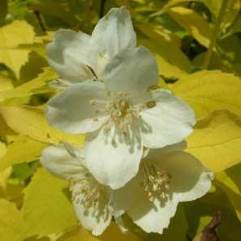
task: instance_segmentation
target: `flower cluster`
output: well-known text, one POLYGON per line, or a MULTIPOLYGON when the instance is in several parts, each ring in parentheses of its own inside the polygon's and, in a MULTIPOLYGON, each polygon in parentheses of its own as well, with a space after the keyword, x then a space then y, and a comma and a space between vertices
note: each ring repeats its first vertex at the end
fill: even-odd
POLYGON ((128 215, 143 231, 162 233, 164 228, 168 226, 170 219, 175 213, 179 202, 195 200, 207 193, 211 185, 212 173, 205 169, 199 161, 189 154, 183 151, 182 143, 192 131, 195 119, 192 109, 184 102, 171 94, 168 90, 158 88, 158 73, 155 61, 151 53, 145 47, 136 47, 136 37, 128 11, 124 7, 117 9, 113 9, 99 21, 91 36, 81 32, 76 32, 69 30, 61 30, 56 33, 54 41, 47 46, 47 51, 50 65, 58 72, 61 78, 53 83, 60 93, 49 100, 46 115, 50 124, 68 133, 86 135, 86 141, 84 147, 74 146, 67 143, 46 148, 41 156, 41 163, 52 173, 69 180, 72 199, 76 214, 82 225, 96 235, 100 235, 107 227, 113 218, 124 230, 122 215, 128 215))

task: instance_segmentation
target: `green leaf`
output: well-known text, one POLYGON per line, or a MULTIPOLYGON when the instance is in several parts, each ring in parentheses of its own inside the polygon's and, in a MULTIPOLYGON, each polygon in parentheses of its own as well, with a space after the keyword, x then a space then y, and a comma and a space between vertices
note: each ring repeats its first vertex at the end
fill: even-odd
POLYGON ((241 3, 240 0, 200 0, 206 4, 206 5, 210 10, 214 17, 214 18, 218 16, 220 8, 221 8, 222 1, 228 1, 227 4, 224 14, 222 17, 221 30, 224 31, 229 27, 238 16, 240 14, 239 11, 241 7, 241 3))
POLYGON ((75 217, 71 203, 65 191, 67 187, 66 181, 60 179, 55 177, 44 170, 45 169, 40 168, 33 177, 31 182, 24 191, 24 203, 22 209, 23 217, 25 225, 25 236, 27 237, 35 235, 44 236, 55 233, 61 233, 77 224, 76 217, 75 217))
POLYGON ((202 17, 196 12, 194 10, 182 7, 173 7, 175 8, 171 8, 168 10, 168 14, 178 23, 188 31, 190 35, 194 38, 201 44, 206 47, 208 47, 210 43, 210 39, 212 35, 211 31, 208 24, 203 17, 202 17))
POLYGON ((216 188, 216 190, 197 200, 190 202, 184 203, 185 209, 185 213, 187 218, 189 231, 187 240, 191 240, 196 234, 201 232, 204 228, 211 220, 213 216, 217 211, 221 211, 222 215, 221 224, 217 227, 217 231, 219 238, 220 236, 220 241, 239 241, 241 236, 240 222, 237 218, 234 210, 228 198, 221 188, 216 188))
POLYGON ((0 26, 3 22, 4 23, 5 18, 7 14, 8 8, 8 1, 6 0, 0 0, 0 7, 1 5, 0 10, 0 26))
POLYGON ((235 210, 238 218, 240 218, 239 219, 241 223, 241 179, 240 174, 241 168, 241 164, 239 164, 227 170, 225 171, 227 172, 218 173, 217 176, 217 180, 220 186, 227 195, 235 210))

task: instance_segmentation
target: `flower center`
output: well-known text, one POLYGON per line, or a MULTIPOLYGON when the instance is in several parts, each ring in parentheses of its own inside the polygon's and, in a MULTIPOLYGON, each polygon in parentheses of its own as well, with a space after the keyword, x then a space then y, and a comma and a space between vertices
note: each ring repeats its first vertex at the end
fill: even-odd
POLYGON ((143 184, 144 190, 147 195, 147 196, 150 201, 154 201, 154 199, 166 200, 169 196, 169 192, 171 179, 171 175, 165 170, 163 170, 158 166, 154 163, 144 163, 142 167, 143 174, 144 178, 143 179, 143 184))
POLYGON ((125 93, 120 93, 118 97, 118 95, 111 101, 107 107, 109 113, 111 118, 111 120, 121 131, 126 132, 128 131, 128 127, 134 123, 139 117, 139 110, 133 105, 129 102, 125 93))

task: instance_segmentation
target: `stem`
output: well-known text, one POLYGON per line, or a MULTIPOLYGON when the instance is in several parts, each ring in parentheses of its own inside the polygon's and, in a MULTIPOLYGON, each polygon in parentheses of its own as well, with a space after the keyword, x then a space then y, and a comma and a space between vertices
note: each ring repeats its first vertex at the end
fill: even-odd
POLYGON ((36 17, 37 20, 42 31, 42 32, 46 32, 47 31, 43 20, 41 15, 39 11, 38 10, 34 10, 33 12, 36 17))
POLYGON ((104 15, 105 7, 106 0, 101 0, 100 5, 99 19, 100 17, 101 19, 104 15))
POLYGON ((217 36, 220 30, 220 28, 225 12, 226 9, 229 1, 227 0, 222 0, 222 2, 217 19, 214 29, 212 37, 210 40, 210 43, 204 59, 203 67, 206 69, 207 69, 210 63, 213 51, 214 46, 215 47, 217 39, 217 36))

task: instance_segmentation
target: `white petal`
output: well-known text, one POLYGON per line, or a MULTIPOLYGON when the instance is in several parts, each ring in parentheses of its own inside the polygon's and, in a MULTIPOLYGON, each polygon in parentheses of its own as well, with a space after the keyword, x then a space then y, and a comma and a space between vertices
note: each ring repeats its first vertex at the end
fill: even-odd
POLYGON ((192 128, 195 123, 195 117, 193 112, 191 108, 185 103, 174 96, 169 93, 171 92, 164 90, 160 90, 155 92, 154 99, 156 103, 154 107, 147 109, 141 112, 141 116, 143 120, 146 127, 142 133, 143 143, 146 147, 153 148, 158 148, 177 143, 182 141, 192 132, 192 128))
POLYGON ((161 203, 157 200, 153 203, 146 199, 140 199, 140 201, 136 203, 136 206, 131 209, 127 212, 129 216, 133 219, 134 223, 141 227, 145 232, 149 233, 151 232, 158 233, 162 234, 164 229, 168 227, 171 219, 175 214, 176 212, 178 202, 176 200, 172 199, 165 201, 167 202, 161 203))
POLYGON ((66 132, 75 134, 82 133, 92 132, 101 127, 102 124, 109 118, 102 113, 96 113, 96 111, 104 107, 97 105, 96 107, 91 105, 91 101, 94 100, 100 101, 101 103, 105 102, 106 98, 103 84, 99 82, 91 81, 80 83, 65 89, 65 91, 54 97, 48 102, 47 114, 47 118, 50 124, 56 127, 61 129, 66 132))
POLYGON ((121 189, 116 191, 114 200, 113 205, 114 208, 122 208, 127 210, 127 214, 132 218, 133 222, 143 229, 145 232, 149 233, 151 232, 162 233, 164 228, 168 227, 171 217, 173 217, 176 211, 177 206, 178 202, 173 198, 166 201, 160 203, 160 201, 156 200, 152 202, 148 200, 147 195, 144 191, 143 184, 142 186, 143 178, 142 174, 141 172, 133 179, 125 186, 121 189), (128 198, 128 204, 123 204, 124 199, 128 198))
POLYGON ((169 151, 164 149, 159 149, 151 150, 145 160, 146 162, 153 161, 159 166, 161 170, 165 170, 169 173, 171 177, 170 184, 170 190, 174 198, 179 201, 191 201, 199 198, 203 196, 210 190, 211 186, 211 182, 213 178, 213 174, 204 167, 200 161, 190 154, 182 151, 169 151))
POLYGON ((112 192, 112 204, 115 215, 116 216, 120 216, 122 215, 128 210, 135 206, 137 202, 139 202, 142 197, 143 199, 143 189, 144 188, 139 185, 141 181, 140 182, 139 172, 136 176, 129 181, 126 185, 121 188, 117 189, 112 192), (127 200, 128 197, 128 202, 127 200))
POLYGON ((69 153, 64 146, 52 146, 45 148, 40 159, 41 164, 52 173, 60 177, 68 179, 80 179, 85 173, 85 169, 84 169, 82 164, 83 160, 81 156, 81 150, 78 151, 74 153, 74 156, 69 153))
POLYGON ((103 54, 107 54, 111 58, 117 54, 124 49, 129 48, 134 48, 136 45, 136 37, 131 20, 128 10, 123 7, 121 8, 112 8, 97 24, 92 34, 92 41, 98 46, 99 50, 103 54))
POLYGON ((63 79, 74 82, 80 81, 93 78, 93 74, 87 66, 93 66, 94 64, 93 59, 91 59, 94 54, 92 52, 94 51, 91 45, 90 36, 82 32, 77 32, 70 30, 62 30, 57 31, 55 36, 54 41, 47 45, 47 51, 49 64, 58 72, 63 79))
POLYGON ((170 152, 165 155, 165 157, 160 160, 160 165, 165 167, 171 175, 171 181, 170 188, 173 194, 178 201, 191 201, 199 198, 203 196, 210 190, 211 186, 211 182, 213 178, 213 174, 204 167, 200 161, 188 153, 179 151, 175 152, 170 152))
POLYGON ((89 208, 86 202, 86 196, 82 193, 80 191, 82 187, 81 183, 77 183, 73 186, 72 187, 73 203, 76 214, 82 226, 87 229, 91 231, 93 235, 101 235, 108 226, 110 224, 112 216, 112 210, 108 203, 108 202, 109 201, 102 197, 100 197, 99 201, 98 199, 95 207, 91 206, 89 208))
POLYGON ((90 141, 86 143, 86 152, 85 156, 86 166, 97 180, 101 183, 109 186, 114 189, 119 188, 127 183, 131 178, 135 176, 138 170, 139 165, 142 154, 142 147, 139 138, 132 133, 133 135, 132 137, 128 138, 118 132, 118 130, 113 127, 107 134, 104 130, 101 130, 97 137, 90 141))
POLYGON ((123 219, 123 217, 119 216, 115 217, 114 216, 115 222, 120 230, 121 230, 122 233, 127 233, 129 231, 128 227, 125 223, 123 219))
POLYGON ((133 93, 141 95, 144 92, 151 86, 155 84, 158 79, 158 73, 155 61, 153 57, 150 52, 146 49, 142 47, 136 48, 131 50, 125 51, 118 55, 114 57, 111 63, 107 65, 104 74, 107 87, 110 91, 122 92, 133 93))

